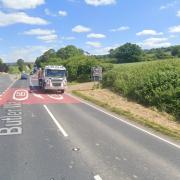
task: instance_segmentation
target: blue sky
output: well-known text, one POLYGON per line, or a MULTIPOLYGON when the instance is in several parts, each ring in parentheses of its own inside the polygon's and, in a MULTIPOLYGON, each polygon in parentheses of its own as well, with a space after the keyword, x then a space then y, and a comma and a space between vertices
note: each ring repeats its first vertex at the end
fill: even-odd
POLYGON ((89 52, 92 54, 106 54, 110 49, 121 45, 127 42, 136 43, 145 49, 160 47, 164 47, 180 43, 180 0, 152 0, 148 1, 142 0, 0 0, 0 57, 6 62, 11 62, 15 61, 19 58, 23 58, 27 61, 33 61, 38 56, 50 48, 58 49, 70 44, 72 44, 89 52))

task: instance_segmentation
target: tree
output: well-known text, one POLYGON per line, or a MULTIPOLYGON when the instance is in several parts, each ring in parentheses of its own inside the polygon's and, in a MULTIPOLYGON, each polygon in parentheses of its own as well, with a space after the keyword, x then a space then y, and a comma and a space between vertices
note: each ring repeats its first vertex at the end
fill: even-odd
POLYGON ((3 64, 3 61, 0 57, 0 65, 3 64))
POLYGON ((0 72, 8 72, 9 68, 6 63, 2 63, 1 65, 0 63, 0 72))
POLYGON ((76 56, 84 54, 84 51, 75 47, 76 46, 70 45, 68 46, 67 46, 64 48, 59 49, 57 52, 57 56, 64 60, 74 56, 76 56))
POLYGON ((172 56, 175 56, 180 57, 180 46, 176 46, 174 47, 173 47, 171 52, 172 56))
POLYGON ((24 60, 22 59, 18 59, 17 62, 18 67, 20 72, 22 72, 24 68, 24 60))
POLYGON ((117 58, 117 62, 120 63, 126 63, 137 62, 142 61, 143 50, 137 45, 135 44, 127 43, 123 45, 115 49, 116 50, 112 50, 111 49, 110 54, 111 52, 110 57, 117 58))
POLYGON ((157 49, 157 50, 154 55, 155 55, 155 58, 159 59, 163 59, 172 58, 172 56, 164 51, 163 49, 157 49))
POLYGON ((8 67, 6 63, 3 63, 3 61, 0 57, 0 72, 8 72, 8 67))
POLYGON ((44 54, 39 57, 38 56, 35 62, 35 63, 38 67, 42 67, 41 66, 42 63, 46 63, 51 61, 53 58, 53 62, 55 58, 58 62, 57 58, 56 53, 54 49, 51 49, 47 50, 47 51, 43 53, 44 54))

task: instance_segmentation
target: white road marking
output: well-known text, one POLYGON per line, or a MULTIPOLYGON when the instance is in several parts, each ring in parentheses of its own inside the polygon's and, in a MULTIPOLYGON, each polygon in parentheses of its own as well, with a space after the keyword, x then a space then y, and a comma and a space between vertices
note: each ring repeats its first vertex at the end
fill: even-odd
POLYGON ((63 135, 64 137, 68 137, 68 135, 61 125, 59 123, 51 112, 46 105, 43 105, 46 110, 51 117, 54 122, 63 135))
POLYGON ((13 94, 13 99, 17 101, 23 101, 28 99, 29 95, 28 96, 28 91, 24 89, 20 89, 16 90, 13 94))
POLYGON ((48 95, 48 97, 49 97, 56 100, 62 100, 63 98, 63 96, 61 95, 48 95))
POLYGON ((180 145, 174 143, 159 136, 146 130, 135 125, 114 115, 99 108, 85 101, 70 94, 67 94, 70 96, 89 106, 103 113, 116 119, 126 124, 139 130, 145 133, 158 139, 164 142, 177 148, 180 149, 180 145))
POLYGON ((23 134, 22 133, 22 107, 20 103, 8 102, 3 108, 7 110, 5 110, 6 114, 5 116, 0 116, 0 121, 4 122, 3 123, 3 127, 0 128, 0 136, 15 135, 23 134))
POLYGON ((41 95, 33 93, 34 96, 40 98, 40 99, 44 99, 45 98, 41 96, 41 95))
POLYGON ((8 90, 12 87, 17 80, 17 79, 13 81, 6 90, 3 90, 5 91, 1 93, 0 96, 4 95, 6 92, 8 90))
POLYGON ((98 175, 97 175, 93 177, 95 178, 93 179, 98 180, 102 180, 102 178, 98 175))

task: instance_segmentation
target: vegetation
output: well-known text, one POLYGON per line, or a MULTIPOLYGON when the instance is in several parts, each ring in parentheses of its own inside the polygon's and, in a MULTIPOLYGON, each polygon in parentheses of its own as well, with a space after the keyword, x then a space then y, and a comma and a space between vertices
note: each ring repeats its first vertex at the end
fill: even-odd
POLYGON ((19 74, 20 73, 19 68, 17 65, 15 66, 9 66, 9 71, 7 71, 11 74, 19 74))
POLYGON ((3 62, 3 61, 0 57, 0 72, 8 72, 8 66, 4 63, 3 62))
POLYGON ((104 87, 109 87, 113 90, 125 96, 145 105, 150 106, 154 106, 162 111, 165 111, 174 115, 179 121, 180 115, 180 110, 179 112, 180 106, 180 63, 179 59, 175 60, 169 59, 171 60, 158 61, 138 63, 126 64, 121 65, 106 73, 105 74, 102 82, 104 87))
POLYGON ((25 70, 25 63, 23 59, 18 59, 17 61, 17 65, 19 69, 20 73, 21 72, 25 70))
POLYGON ((152 121, 148 119, 146 119, 140 116, 138 116, 134 114, 129 111, 125 111, 125 110, 119 107, 115 107, 111 105, 106 102, 98 100, 97 100, 95 96, 86 95, 83 91, 80 91, 74 90, 72 93, 88 101, 90 101, 94 103, 115 113, 128 118, 130 120, 132 120, 138 123, 153 129, 166 135, 173 137, 175 139, 179 140, 180 138, 180 132, 176 129, 174 129, 152 121))
POLYGON ((180 46, 173 46, 166 48, 160 48, 148 50, 143 50, 136 44, 127 43, 113 50, 110 50, 109 54, 102 56, 95 56, 85 55, 83 50, 79 49, 74 46, 69 46, 60 49, 56 52, 55 50, 51 49, 47 51, 41 56, 36 59, 37 66, 42 67, 49 64, 62 65, 66 66, 69 73, 69 80, 74 81, 83 82, 91 80, 91 67, 96 66, 102 66, 103 68, 104 75, 102 83, 104 87, 110 87, 115 91, 142 104, 149 106, 153 106, 157 108, 162 111, 165 111, 174 115, 178 120, 180 116, 179 108, 180 110, 180 63, 179 59, 177 59, 180 55, 180 46), (113 64, 119 64, 119 66, 113 64))
POLYGON ((129 43, 127 43, 115 49, 111 49, 108 55, 100 56, 102 60, 103 59, 110 61, 108 62, 123 63, 127 63, 145 61, 150 61, 167 59, 171 59, 180 57, 180 46, 172 46, 165 48, 159 48, 147 50, 142 50, 138 45, 129 43))
POLYGON ((117 59, 117 63, 129 63, 142 61, 143 51, 138 45, 129 43, 127 43, 113 50, 110 50, 110 57, 116 58, 117 59))
POLYGON ((69 81, 76 81, 81 82, 90 81, 91 79, 91 67, 95 66, 99 66, 103 67, 104 72, 113 68, 113 64, 106 62, 105 62, 102 60, 97 59, 95 56, 88 56, 84 55, 84 51, 75 47, 76 46, 68 46, 66 47, 61 49, 56 52, 54 51, 56 50, 51 49, 47 51, 41 56, 36 59, 36 65, 39 67, 43 67, 46 65, 51 65, 49 64, 58 65, 63 65, 67 68, 69 76, 69 78, 68 76, 69 81))
POLYGON ((84 54, 84 51, 75 47, 76 46, 70 45, 68 46, 67 46, 64 48, 59 49, 56 54, 57 54, 57 58, 58 57, 65 60, 66 59, 70 58, 74 56, 80 56, 84 54))

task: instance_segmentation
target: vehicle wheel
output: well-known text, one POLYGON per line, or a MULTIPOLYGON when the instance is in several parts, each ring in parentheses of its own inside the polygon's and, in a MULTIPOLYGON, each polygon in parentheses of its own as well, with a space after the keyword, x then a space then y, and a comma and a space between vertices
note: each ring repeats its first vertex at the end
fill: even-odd
POLYGON ((45 88, 45 83, 43 83, 42 87, 43 93, 46 93, 47 90, 45 88))

